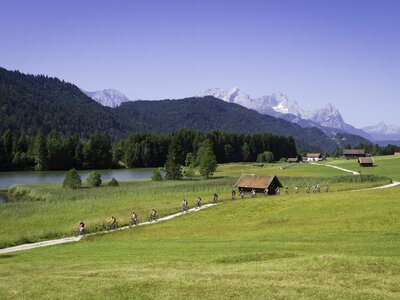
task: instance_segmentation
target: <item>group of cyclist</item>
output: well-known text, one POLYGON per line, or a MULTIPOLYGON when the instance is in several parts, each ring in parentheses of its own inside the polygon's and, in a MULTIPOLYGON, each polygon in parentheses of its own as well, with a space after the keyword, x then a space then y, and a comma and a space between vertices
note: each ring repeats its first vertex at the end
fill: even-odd
MULTIPOLYGON (((118 228, 118 224, 116 219, 113 215, 107 223, 107 230, 114 230, 118 228)), ((130 218, 130 225, 134 226, 138 225, 138 216, 136 212, 132 211, 130 218)), ((158 221, 157 210, 153 208, 150 212, 148 222, 158 221)), ((189 212, 189 205, 187 200, 184 197, 181 203, 182 211, 184 213, 189 212)), ((82 221, 80 221, 78 227, 79 236, 85 234, 85 223, 82 221)), ((195 204, 194 208, 198 210, 201 206, 202 199, 199 195, 195 200, 195 204)), ((320 193, 321 188, 319 184, 312 186, 312 193, 320 193)), ((236 199, 236 191, 232 189, 230 196, 231 201, 236 199)), ((212 200, 214 204, 218 202, 218 194, 214 192, 212 200)), ((243 199, 245 195, 245 192, 242 188, 239 192, 240 199, 243 199)), ((250 193, 252 198, 256 197, 256 190, 252 189, 250 193)), ((278 186, 275 190, 275 195, 280 195, 280 187, 278 186)), ((265 196, 268 196, 270 191, 267 187, 263 192, 265 196)), ((298 186, 294 186, 294 192, 296 195, 299 191, 298 186)), ((289 194, 289 187, 285 185, 285 194, 289 194)), ((310 187, 307 185, 305 189, 306 193, 310 193, 310 187)), ((329 191, 328 185, 327 184, 324 189, 325 193, 329 191)))

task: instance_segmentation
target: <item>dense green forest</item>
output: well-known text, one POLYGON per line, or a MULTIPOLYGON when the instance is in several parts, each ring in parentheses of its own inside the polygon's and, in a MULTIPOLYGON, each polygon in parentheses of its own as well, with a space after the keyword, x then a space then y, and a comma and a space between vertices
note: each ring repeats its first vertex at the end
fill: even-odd
POLYGON ((138 101, 125 103, 114 109, 102 106, 87 96, 76 86, 58 79, 41 75, 37 76, 24 74, 17 71, 9 71, 0 67, 0 133, 10 130, 14 134, 24 131, 31 134, 35 134, 40 131, 46 136, 55 131, 66 136, 76 134, 81 138, 88 139, 95 131, 109 134, 113 142, 126 137, 132 132, 163 133, 171 133, 183 128, 205 132, 218 131, 233 133, 242 133, 269 132, 275 134, 294 137, 298 148, 303 151, 316 151, 333 152, 337 147, 336 143, 317 128, 302 128, 297 125, 281 119, 259 113, 241 106, 210 97, 199 98, 195 97, 178 100, 146 101, 138 101))
POLYGON ((275 135, 268 133, 242 134, 225 133, 216 131, 207 133, 183 129, 171 134, 141 133, 131 133, 128 138, 113 143, 109 134, 94 133, 88 140, 84 140, 75 135, 63 136, 53 131, 47 137, 40 132, 32 136, 24 132, 14 133, 7 131, 0 136, 0 170, 64 170, 73 168, 80 169, 103 169, 121 167, 157 167, 164 166, 170 145, 173 143, 176 148, 177 161, 183 166, 189 152, 195 157, 201 144, 207 139, 211 145, 218 163, 245 161, 256 161, 257 155, 266 151, 271 151, 277 160, 283 157, 293 157, 297 155, 296 145, 292 136, 287 137, 275 135))
POLYGON ((17 71, 8 71, 0 67, 0 132, 4 132, 7 130, 14 132, 18 132, 22 130, 26 132, 36 132, 40 130, 47 136, 52 130, 65 134, 77 134, 82 137, 87 138, 96 131, 107 132, 112 136, 122 136, 121 133, 127 130, 109 108, 102 106, 81 92, 79 88, 72 84, 53 78, 41 75, 37 76, 23 74, 17 71))

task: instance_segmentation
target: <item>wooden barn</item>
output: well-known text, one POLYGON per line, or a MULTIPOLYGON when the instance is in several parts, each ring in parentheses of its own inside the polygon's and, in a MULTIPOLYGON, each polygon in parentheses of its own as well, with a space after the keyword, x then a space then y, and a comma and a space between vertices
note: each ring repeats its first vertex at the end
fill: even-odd
POLYGON ((307 156, 307 161, 322 161, 323 158, 322 157, 321 153, 308 153, 307 156))
POLYGON ((254 189, 258 193, 264 193, 265 189, 268 188, 268 195, 275 195, 275 191, 277 187, 282 187, 282 185, 278 178, 274 175, 266 175, 246 174, 242 174, 238 180, 235 185, 239 190, 243 190, 245 192, 250 192, 254 189))
POLYGON ((359 165, 363 167, 372 167, 374 165, 374 161, 372 157, 359 157, 358 160, 359 165))
POLYGON ((343 152, 343 158, 346 159, 358 159, 360 157, 364 157, 366 156, 365 149, 344 149, 343 152))
POLYGON ((288 158, 287 161, 289 163, 298 163, 299 161, 300 160, 296 157, 297 158, 288 158))

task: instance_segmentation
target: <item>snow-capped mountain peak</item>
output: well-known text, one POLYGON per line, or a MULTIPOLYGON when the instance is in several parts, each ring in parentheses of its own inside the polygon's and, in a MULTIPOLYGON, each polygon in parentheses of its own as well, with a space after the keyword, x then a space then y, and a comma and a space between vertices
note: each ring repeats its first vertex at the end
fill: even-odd
POLYGON ((344 128, 345 124, 346 124, 343 119, 339 111, 332 103, 328 103, 326 106, 320 109, 313 111, 310 116, 309 114, 309 119, 310 119, 319 124, 323 126, 334 128, 344 128))
POLYGON ((86 95, 90 97, 97 102, 104 106, 112 107, 113 108, 118 106, 122 104, 121 103, 130 101, 124 94, 117 90, 113 89, 106 89, 102 90, 93 92, 89 92, 83 91, 86 95))
POLYGON ((367 126, 363 128, 362 129, 370 133, 392 134, 400 134, 400 126, 390 125, 385 124, 387 123, 381 122, 377 124, 372 126, 367 126))
POLYGON ((261 113, 277 116, 287 115, 288 114, 293 115, 297 118, 291 120, 295 121, 296 120, 301 121, 301 119, 311 121, 322 126, 330 127, 340 129, 346 128, 346 124, 337 108, 331 103, 329 103, 324 107, 320 109, 312 111, 306 111, 301 108, 296 101, 292 101, 284 93, 275 93, 257 98, 253 98, 236 87, 228 90, 224 90, 217 88, 207 90, 199 95, 200 96, 210 95, 228 102, 235 103, 257 111, 261 113))

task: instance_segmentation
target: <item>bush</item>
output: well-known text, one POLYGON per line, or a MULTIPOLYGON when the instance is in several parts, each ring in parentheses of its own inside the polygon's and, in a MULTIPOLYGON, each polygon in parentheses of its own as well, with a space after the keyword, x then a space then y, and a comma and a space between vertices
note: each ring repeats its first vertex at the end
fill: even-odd
POLYGON ((63 182, 63 187, 68 187, 72 189, 78 189, 81 185, 82 183, 81 178, 77 170, 76 169, 72 169, 68 171, 63 182))
POLYGON ((269 151, 266 151, 257 155, 257 162, 263 162, 270 163, 274 161, 274 157, 273 153, 269 151))
POLYGON ((282 162, 287 162, 287 158, 282 157, 279 161, 282 162))
POLYGON ((118 181, 114 178, 113 178, 108 182, 108 186, 119 186, 119 185, 118 181))
POLYGON ((101 174, 97 171, 91 171, 88 176, 86 180, 89 185, 93 187, 99 187, 102 183, 101 174))
POLYGON ((159 181, 163 180, 162 174, 161 173, 159 169, 160 168, 155 168, 157 169, 153 169, 153 171, 151 179, 154 181, 159 181))

